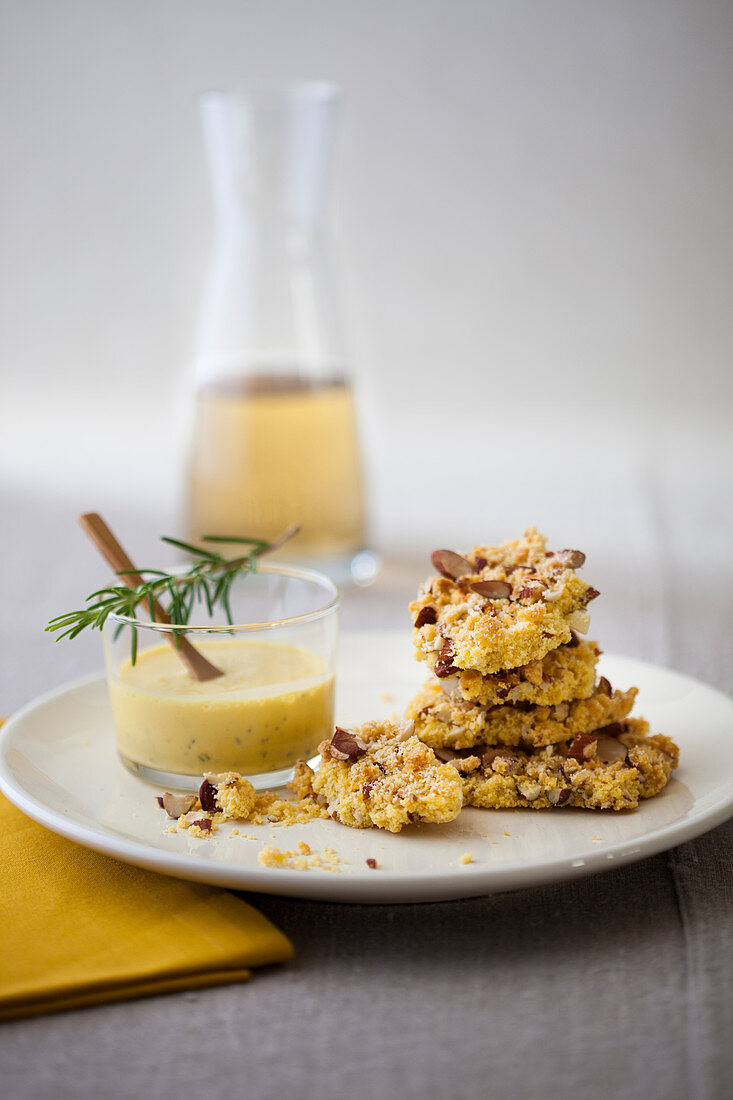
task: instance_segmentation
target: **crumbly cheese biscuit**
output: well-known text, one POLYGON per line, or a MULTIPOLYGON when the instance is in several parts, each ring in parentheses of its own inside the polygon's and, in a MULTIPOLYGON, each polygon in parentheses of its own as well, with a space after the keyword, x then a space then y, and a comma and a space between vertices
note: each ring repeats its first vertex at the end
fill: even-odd
POLYGON ((465 805, 491 809, 527 808, 538 809, 569 807, 618 811, 637 808, 640 799, 654 796, 664 789, 678 761, 678 750, 674 742, 662 735, 648 736, 648 723, 641 719, 628 719, 587 735, 580 735, 571 741, 526 753, 506 748, 467 749, 453 760, 453 765, 463 773, 465 805))
POLYGON ((465 558, 450 551, 435 551, 432 561, 442 574, 429 578, 410 607, 415 627, 415 643, 419 660, 437 654, 432 671, 441 678, 462 670, 473 670, 483 675, 521 666, 542 658, 553 649, 572 640, 574 630, 585 634, 590 619, 584 607, 598 593, 575 573, 585 559, 579 550, 547 551, 545 537, 530 527, 522 538, 496 546, 476 546, 465 558))
MULTIPOLYGON (((525 702, 549 706, 566 701, 590 697, 594 692, 597 662, 601 652, 596 642, 578 639, 574 637, 572 641, 551 651, 543 658, 518 667, 484 676, 473 670, 459 670, 451 677, 441 679, 440 683, 444 692, 484 706, 525 702)), ((433 651, 425 654, 425 660, 433 670, 439 654, 433 651)))
MULTIPOLYGON (((411 734, 411 727, 388 722, 371 722, 356 731, 337 730, 331 741, 320 745, 322 757, 320 765, 310 781, 316 797, 324 801, 331 817, 347 826, 365 828, 374 826, 398 833, 408 823, 416 821, 437 823, 449 821, 456 817, 462 806, 462 781, 455 768, 439 761, 431 750, 411 734)), ((302 773, 297 782, 303 787, 302 773)))
POLYGON ((446 697, 438 683, 429 681, 408 705, 406 717, 414 721, 415 734, 425 743, 434 748, 466 748, 478 744, 540 747, 566 741, 581 733, 586 733, 627 717, 631 712, 639 689, 632 688, 625 692, 613 691, 607 681, 603 680, 595 694, 588 698, 546 706, 524 703, 485 707, 459 699, 446 697))

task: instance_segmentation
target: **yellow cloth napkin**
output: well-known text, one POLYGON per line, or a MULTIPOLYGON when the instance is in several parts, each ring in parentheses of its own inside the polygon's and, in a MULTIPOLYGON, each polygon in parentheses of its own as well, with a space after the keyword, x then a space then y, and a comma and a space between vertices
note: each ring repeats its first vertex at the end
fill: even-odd
POLYGON ((154 994, 241 981, 250 977, 250 967, 286 960, 294 955, 290 941, 256 910, 223 889, 185 882, 124 864, 63 839, 28 819, 0 794, 0 1021, 154 994))

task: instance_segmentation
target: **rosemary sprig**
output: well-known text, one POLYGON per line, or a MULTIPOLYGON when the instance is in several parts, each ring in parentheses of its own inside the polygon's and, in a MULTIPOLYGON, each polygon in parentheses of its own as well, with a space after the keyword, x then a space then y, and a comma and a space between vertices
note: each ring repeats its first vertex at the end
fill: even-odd
MULTIPOLYGON (((136 619, 142 606, 151 619, 155 619, 154 603, 161 604, 173 624, 172 632, 176 638, 185 633, 184 626, 189 623, 192 611, 197 602, 204 603, 210 618, 218 606, 222 609, 229 625, 234 625, 231 604, 231 588, 237 578, 257 571, 260 557, 278 548, 298 531, 297 525, 292 525, 272 541, 240 537, 204 536, 203 541, 210 543, 225 543, 246 546, 248 551, 235 558, 227 558, 217 551, 204 548, 170 537, 162 536, 163 541, 190 554, 193 560, 188 570, 180 573, 171 573, 155 569, 136 569, 143 581, 138 586, 130 586, 120 583, 97 590, 86 598, 87 607, 51 618, 44 630, 57 634, 56 640, 75 637, 86 628, 101 630, 111 614, 136 619)), ((132 627, 131 662, 135 664, 137 653, 137 629, 132 627)))

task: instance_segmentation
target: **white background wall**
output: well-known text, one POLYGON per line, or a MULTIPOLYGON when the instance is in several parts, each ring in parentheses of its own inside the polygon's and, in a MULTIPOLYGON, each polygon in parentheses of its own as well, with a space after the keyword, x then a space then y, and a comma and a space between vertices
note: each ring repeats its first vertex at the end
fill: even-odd
MULTIPOLYGON (((337 243, 368 455, 376 537, 389 546, 415 545, 450 530, 452 543, 513 534, 518 525, 535 520, 564 542, 588 534, 599 543, 644 522, 644 490, 630 511, 623 502, 640 480, 665 487, 673 513, 677 490, 729 508, 733 325, 733 3, 707 0, 553 0, 549 2, 444 0, 267 0, 104 0, 3 0, 0 33, 0 364, 2 368, 1 486, 10 494, 50 492, 73 508, 127 506, 137 500, 172 515, 180 482, 182 396, 212 225, 195 98, 198 90, 322 76, 340 82, 345 94, 338 180, 337 243)), ((708 539, 714 515, 689 515, 708 539)))

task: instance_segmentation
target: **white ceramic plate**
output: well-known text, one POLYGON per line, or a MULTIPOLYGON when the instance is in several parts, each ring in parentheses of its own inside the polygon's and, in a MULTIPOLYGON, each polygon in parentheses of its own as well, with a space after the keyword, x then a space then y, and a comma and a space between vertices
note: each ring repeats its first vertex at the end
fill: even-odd
MULTIPOLYGON (((34 702, 12 718, 0 732, 0 789, 25 813, 53 831, 120 860, 176 876, 246 890, 342 902, 414 902, 467 897, 571 878, 633 861, 689 840, 726 819, 733 811, 733 701, 710 688, 680 674, 634 660, 603 655, 600 668, 616 687, 640 686, 636 712, 650 719, 653 729, 671 735, 681 747, 681 765, 663 794, 628 813, 577 811, 466 811, 446 826, 408 827, 397 836, 374 830, 351 830, 327 820, 291 827, 243 825, 235 836, 230 825, 221 826, 214 838, 200 839, 166 831, 170 823, 154 801, 160 790, 129 774, 116 759, 105 679, 97 677, 66 686, 34 702), (258 854, 266 843, 291 850, 303 839, 315 850, 332 846, 341 860, 337 871, 273 869, 258 864, 258 854), (368 870, 365 860, 375 857, 379 869, 368 870), (464 852, 473 856, 470 865, 459 862, 464 852)), ((425 669, 412 660, 410 638, 400 633, 349 634, 341 640, 337 720, 345 726, 400 711, 425 676, 425 669)))

